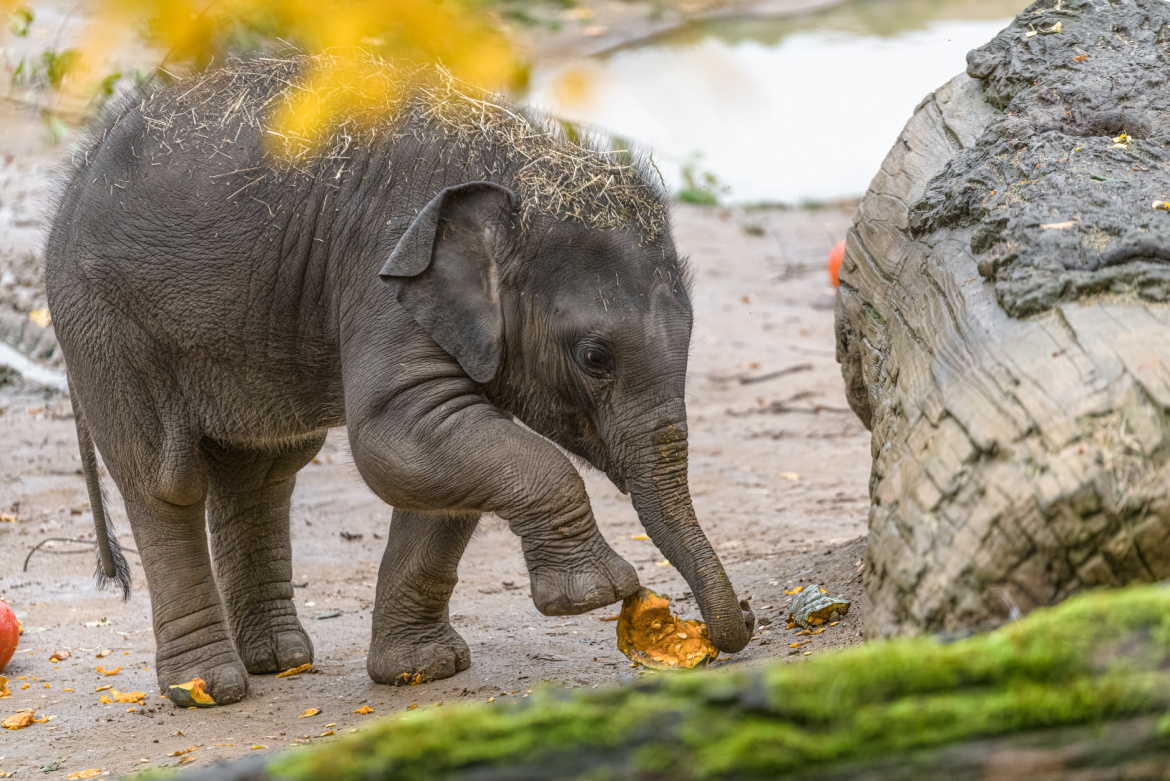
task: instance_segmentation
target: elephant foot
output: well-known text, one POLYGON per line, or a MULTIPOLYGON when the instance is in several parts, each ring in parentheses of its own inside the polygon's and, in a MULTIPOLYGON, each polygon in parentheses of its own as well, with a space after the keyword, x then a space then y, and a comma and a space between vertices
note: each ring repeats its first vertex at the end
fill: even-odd
POLYGON ((224 640, 208 646, 188 650, 173 656, 167 656, 165 646, 160 646, 157 656, 157 679, 162 693, 166 694, 170 686, 185 684, 196 678, 202 679, 205 683, 203 691, 213 699, 216 705, 226 705, 240 701, 245 696, 248 686, 247 681, 248 675, 244 665, 231 642, 224 640))
POLYGON ((236 645, 248 673, 255 675, 280 672, 311 663, 314 657, 313 643, 295 616, 282 619, 280 626, 249 626, 236 631, 236 645))
POLYGON ((447 623, 410 627, 396 627, 390 630, 377 632, 368 654, 367 668, 370 678, 377 683, 399 686, 448 678, 470 667, 470 650, 460 635, 447 623))
POLYGON ((635 569, 602 541, 603 548, 582 559, 554 565, 533 566, 533 561, 537 556, 525 555, 529 562, 531 594, 535 605, 540 612, 548 616, 576 615, 618 602, 639 590, 640 583, 635 569))

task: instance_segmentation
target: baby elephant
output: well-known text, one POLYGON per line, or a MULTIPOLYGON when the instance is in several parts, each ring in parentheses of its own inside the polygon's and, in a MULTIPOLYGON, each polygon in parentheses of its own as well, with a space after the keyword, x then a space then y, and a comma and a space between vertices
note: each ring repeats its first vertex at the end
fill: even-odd
POLYGON ((289 512, 296 473, 317 454, 329 428, 347 424, 354 461, 364 480, 394 511, 378 580, 367 672, 381 684, 448 677, 469 666, 469 649, 447 617, 459 560, 482 513, 497 513, 521 539, 534 603, 546 615, 577 614, 619 601, 639 588, 637 574, 600 536, 582 479, 559 446, 603 471, 631 499, 650 538, 689 582, 717 648, 733 653, 748 644, 752 623, 695 518, 689 493, 685 379, 692 320, 686 269, 670 237, 666 196, 639 161, 579 142, 439 72, 365 59, 243 59, 121 102, 75 156, 48 241, 46 279, 50 305, 65 358, 104 576, 129 591, 129 570, 105 522, 94 447, 122 493, 150 589, 161 688, 202 677, 217 704, 244 697, 249 673, 272 673, 313 661, 313 647, 293 607, 289 512), (297 112, 320 97, 325 137, 296 131, 297 112), (391 94, 376 110, 346 94, 391 94))

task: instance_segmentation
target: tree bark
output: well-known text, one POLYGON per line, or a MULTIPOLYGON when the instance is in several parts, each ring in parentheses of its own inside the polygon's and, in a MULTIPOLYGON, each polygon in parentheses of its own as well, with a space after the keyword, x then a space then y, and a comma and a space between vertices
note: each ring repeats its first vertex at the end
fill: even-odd
POLYGON ((991 625, 1090 588, 1170 578, 1170 311, 1165 303, 1170 253, 1170 213, 1151 209, 1150 194, 1170 190, 1170 92, 1165 87, 1170 58, 1170 9, 1155 0, 1038 2, 992 42, 968 56, 969 73, 956 78, 922 102, 876 176, 849 235, 837 299, 837 350, 851 406, 873 433, 865 628, 867 638, 991 625), (1148 76, 1157 79, 1144 98, 1138 87, 1148 76))

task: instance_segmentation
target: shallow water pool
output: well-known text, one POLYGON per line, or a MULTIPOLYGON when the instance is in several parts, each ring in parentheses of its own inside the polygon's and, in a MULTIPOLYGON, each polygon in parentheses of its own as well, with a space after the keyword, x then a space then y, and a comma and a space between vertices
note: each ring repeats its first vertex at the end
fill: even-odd
POLYGON ((598 56, 535 74, 528 100, 566 119, 594 125, 653 148, 656 163, 672 188, 680 185, 688 158, 693 174, 714 173, 722 201, 737 203, 803 203, 861 196, 914 108, 931 91, 965 69, 966 52, 988 41, 1028 4, 1020 0, 860 0, 828 12, 783 19, 740 18, 694 24, 598 56))

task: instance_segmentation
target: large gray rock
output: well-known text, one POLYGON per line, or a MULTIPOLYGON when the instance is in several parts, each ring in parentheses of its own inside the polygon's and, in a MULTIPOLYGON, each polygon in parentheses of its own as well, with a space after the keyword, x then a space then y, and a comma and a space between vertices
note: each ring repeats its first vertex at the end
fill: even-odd
POLYGON ((1170 4, 1162 0, 1045 0, 1034 4, 992 42, 968 55, 969 70, 923 101, 871 185, 848 239, 837 302, 838 352, 852 407, 873 433, 866 629, 869 637, 961 628, 1005 619, 1013 611, 1053 603, 1085 588, 1170 577, 1170 228, 1170 212, 1154 210, 1154 201, 1170 201, 1170 4))

